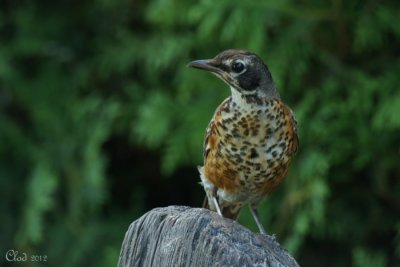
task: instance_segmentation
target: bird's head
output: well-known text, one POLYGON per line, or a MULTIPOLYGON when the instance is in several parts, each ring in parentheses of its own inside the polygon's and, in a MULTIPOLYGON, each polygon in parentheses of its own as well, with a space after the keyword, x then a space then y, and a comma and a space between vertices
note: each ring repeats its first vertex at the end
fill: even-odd
POLYGON ((188 66, 208 71, 214 74, 228 84, 231 88, 233 93, 238 93, 243 96, 255 96, 264 98, 279 98, 279 94, 276 88, 269 70, 267 66, 263 63, 262 59, 255 54, 247 51, 241 50, 231 49, 222 52, 212 59, 204 60, 197 60, 188 64, 188 66))

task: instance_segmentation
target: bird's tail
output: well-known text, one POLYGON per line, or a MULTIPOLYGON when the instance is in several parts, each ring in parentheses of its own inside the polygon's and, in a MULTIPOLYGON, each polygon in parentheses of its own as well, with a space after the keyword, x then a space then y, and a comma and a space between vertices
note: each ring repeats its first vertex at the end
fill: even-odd
MULTIPOLYGON (((241 210, 242 206, 241 204, 232 204, 228 205, 220 206, 221 212, 224 217, 229 218, 235 220, 237 219, 241 210)), ((207 195, 204 199, 203 204, 203 208, 205 208, 209 209, 213 211, 217 211, 209 205, 209 201, 207 197, 207 195)))

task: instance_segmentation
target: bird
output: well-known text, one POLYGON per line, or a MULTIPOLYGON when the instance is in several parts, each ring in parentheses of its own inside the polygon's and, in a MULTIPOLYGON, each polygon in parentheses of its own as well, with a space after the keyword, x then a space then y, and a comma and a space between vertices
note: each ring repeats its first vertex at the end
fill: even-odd
POLYGON ((203 148, 204 165, 198 167, 202 184, 206 194, 203 207, 216 212, 221 216, 235 220, 237 219, 242 208, 247 204, 261 234, 267 234, 259 218, 257 207, 261 200, 272 193, 283 181, 287 175, 292 158, 298 149, 299 141, 297 131, 297 122, 293 112, 282 100, 268 67, 257 54, 245 50, 231 49, 222 52, 211 59, 203 60, 196 60, 189 63, 188 67, 208 71, 222 80, 230 87, 231 95, 218 106, 206 130, 203 148))

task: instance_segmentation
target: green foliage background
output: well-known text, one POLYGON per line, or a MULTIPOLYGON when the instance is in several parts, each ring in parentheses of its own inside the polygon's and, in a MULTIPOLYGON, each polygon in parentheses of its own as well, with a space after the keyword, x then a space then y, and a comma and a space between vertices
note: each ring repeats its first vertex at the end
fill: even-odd
MULTIPOLYGON (((33 255, 48 255, 48 262, 24 262, 19 266, 115 266, 125 231, 131 222, 153 207, 172 205, 201 206, 203 195, 196 168, 202 161, 202 146, 204 130, 216 106, 230 94, 228 88, 213 76, 184 67, 190 60, 208 58, 227 48, 242 48, 256 52, 267 62, 283 98, 293 109, 299 122, 300 148, 285 184, 261 205, 260 212, 267 231, 275 234, 302 266, 400 266, 400 23, 400 2, 367 0, 297 1, 220 0, 216 1, 153 0, 29 1, 4 0, 0 4, 0 239, 0 265, 7 265, 4 256, 7 250, 13 249, 33 255)), ((257 230, 246 209, 239 220, 244 226, 257 230)))

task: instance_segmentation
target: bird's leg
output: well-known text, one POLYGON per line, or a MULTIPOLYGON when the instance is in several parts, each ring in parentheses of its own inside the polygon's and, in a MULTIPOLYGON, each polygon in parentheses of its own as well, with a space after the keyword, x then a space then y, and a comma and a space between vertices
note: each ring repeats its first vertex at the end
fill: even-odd
POLYGON ((218 201, 215 196, 212 196, 212 199, 213 203, 215 206, 218 214, 223 217, 222 213, 220 209, 218 201))
POLYGON ((258 227, 261 234, 266 235, 266 232, 264 228, 259 219, 259 217, 256 205, 252 204, 249 205, 251 213, 258 227))

